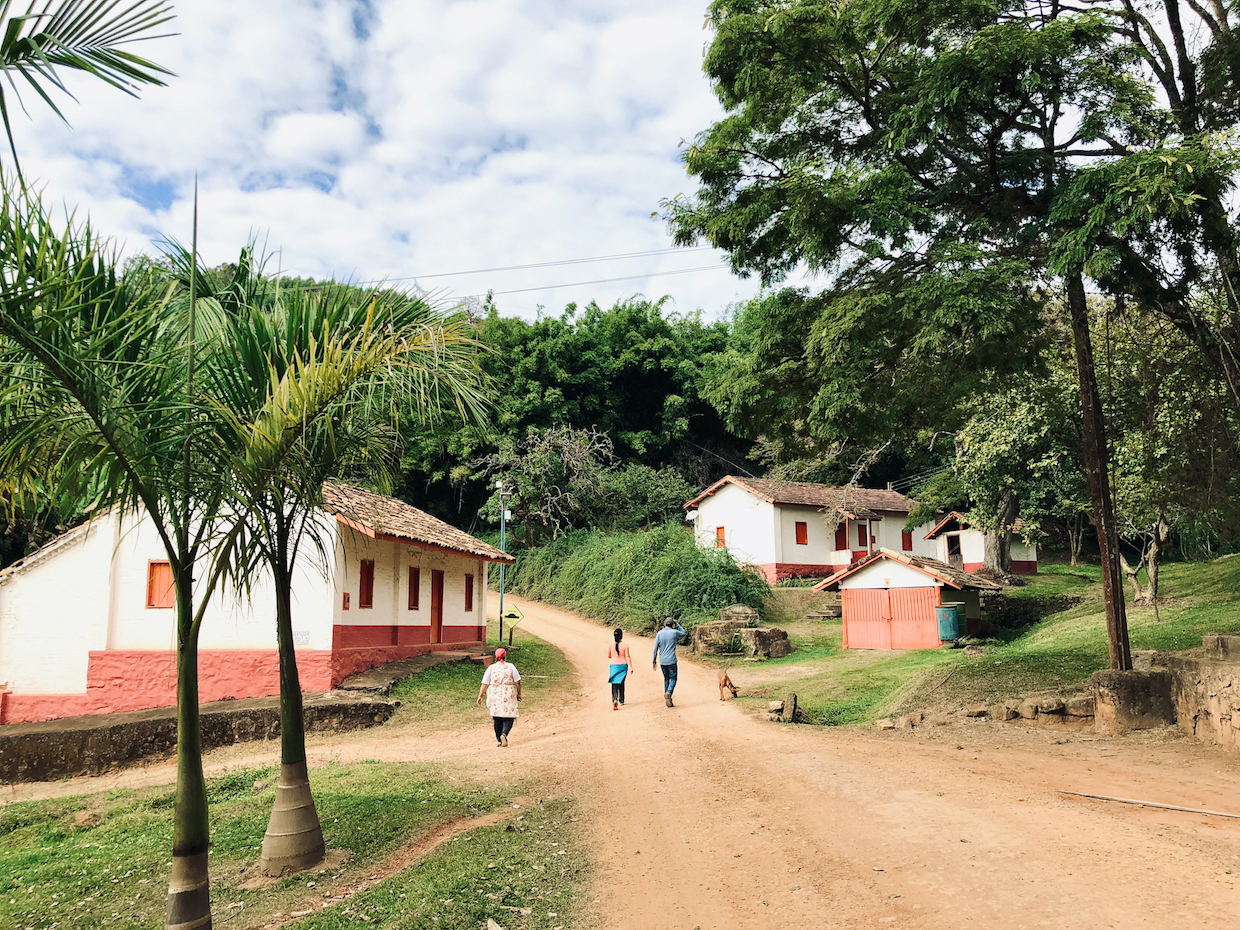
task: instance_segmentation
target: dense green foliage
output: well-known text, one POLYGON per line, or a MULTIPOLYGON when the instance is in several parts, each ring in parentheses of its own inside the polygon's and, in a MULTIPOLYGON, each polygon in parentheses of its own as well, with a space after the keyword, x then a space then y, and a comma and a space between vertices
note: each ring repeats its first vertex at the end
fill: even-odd
POLYGON ((742 463, 749 444, 734 438, 703 393, 706 363, 726 346, 730 328, 725 322, 705 323, 697 316, 667 313, 663 302, 633 300, 607 308, 571 305, 559 316, 529 321, 500 315, 492 304, 475 324, 482 368, 492 380, 492 413, 486 426, 462 426, 458 422, 406 429, 401 496, 454 523, 473 529, 479 510, 490 527, 499 524, 493 480, 507 477, 516 497, 509 501, 518 537, 531 544, 569 529, 593 526, 622 529, 658 524, 680 510, 684 489, 701 487, 742 463))
POLYGON ((611 535, 593 531, 575 531, 539 548, 517 552, 517 564, 507 571, 506 582, 509 591, 587 614, 611 625, 648 629, 665 616, 674 616, 687 626, 714 618, 719 608, 738 603, 761 609, 767 585, 759 576, 738 566, 726 550, 700 549, 685 526, 673 523, 643 532, 611 535))

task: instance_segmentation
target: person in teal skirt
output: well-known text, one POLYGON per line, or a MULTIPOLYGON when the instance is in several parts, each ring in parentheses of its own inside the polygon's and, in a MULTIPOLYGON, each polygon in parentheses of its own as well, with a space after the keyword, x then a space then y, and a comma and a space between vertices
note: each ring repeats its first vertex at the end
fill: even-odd
POLYGON ((614 631, 614 645, 609 646, 609 680, 611 684, 613 704, 613 710, 617 710, 625 703, 625 680, 631 668, 631 661, 629 647, 622 642, 623 631, 617 627, 614 631))

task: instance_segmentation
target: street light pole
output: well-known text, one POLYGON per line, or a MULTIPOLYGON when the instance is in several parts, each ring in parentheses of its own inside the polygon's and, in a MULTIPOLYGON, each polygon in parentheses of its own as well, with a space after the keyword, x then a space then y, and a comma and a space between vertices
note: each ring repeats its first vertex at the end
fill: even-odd
MULTIPOLYGON (((506 533, 506 519, 507 515, 506 500, 512 495, 504 489, 503 479, 497 479, 495 486, 498 492, 501 512, 500 551, 505 553, 506 533)), ((499 598, 499 645, 503 644, 503 621, 505 577, 506 563, 500 562, 499 598)))

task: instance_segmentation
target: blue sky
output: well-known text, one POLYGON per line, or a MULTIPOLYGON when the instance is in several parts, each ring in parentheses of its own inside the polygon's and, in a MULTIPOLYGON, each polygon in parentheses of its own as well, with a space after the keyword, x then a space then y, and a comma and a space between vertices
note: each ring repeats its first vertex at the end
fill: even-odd
POLYGON ((29 120, 18 111, 14 128, 25 171, 43 185, 48 198, 84 213, 128 252, 151 251, 162 236, 189 242, 194 174, 200 178, 200 248, 208 264, 232 259, 252 235, 273 254, 273 265, 291 273, 362 280, 409 279, 449 300, 491 290, 521 292, 496 298, 502 312, 532 316, 540 304, 557 314, 568 301, 609 303, 636 293, 673 296, 675 310, 717 316, 731 303, 755 294, 758 285, 715 270, 550 289, 557 285, 720 265, 724 257, 712 250, 665 253, 593 263, 443 277, 447 273, 670 249, 666 227, 651 216, 660 199, 693 189, 678 160, 680 145, 722 115, 700 67, 706 41, 704 0, 324 0, 316 3, 285 0, 179 0, 172 28, 180 34, 133 48, 176 72, 166 88, 147 88, 137 100, 80 78, 68 82, 77 99, 61 105, 71 129, 26 94, 29 120))

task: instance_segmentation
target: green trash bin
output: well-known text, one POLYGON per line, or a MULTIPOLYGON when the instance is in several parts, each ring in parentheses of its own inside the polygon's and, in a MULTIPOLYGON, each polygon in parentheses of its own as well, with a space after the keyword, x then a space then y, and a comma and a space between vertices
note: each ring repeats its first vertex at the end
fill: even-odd
POLYGON ((941 641, 950 641, 959 638, 959 617, 956 606, 943 605, 935 608, 939 631, 939 637, 941 641))

